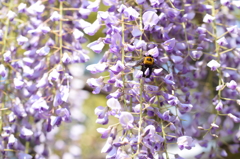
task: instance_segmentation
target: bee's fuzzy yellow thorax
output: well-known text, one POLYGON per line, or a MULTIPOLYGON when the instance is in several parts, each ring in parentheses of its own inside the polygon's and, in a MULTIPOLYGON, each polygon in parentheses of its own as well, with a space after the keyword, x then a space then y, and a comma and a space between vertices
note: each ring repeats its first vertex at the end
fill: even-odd
POLYGON ((148 57, 144 57, 144 59, 143 63, 147 65, 153 65, 154 63, 154 61, 153 57, 152 57, 146 56, 148 57))

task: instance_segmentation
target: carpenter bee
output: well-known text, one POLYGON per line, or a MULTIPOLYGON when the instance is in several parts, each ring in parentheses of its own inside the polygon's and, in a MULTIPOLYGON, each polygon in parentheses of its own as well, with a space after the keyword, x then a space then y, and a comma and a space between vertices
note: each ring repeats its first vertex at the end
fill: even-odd
POLYGON ((143 77, 150 78, 150 77, 152 73, 154 68, 162 68, 162 67, 154 63, 154 59, 152 55, 143 55, 145 56, 141 59, 137 61, 132 62, 127 64, 127 66, 135 67, 137 66, 141 66, 141 70, 143 73, 143 77), (147 76, 145 73, 145 72, 148 68, 149 70, 149 72, 147 76))

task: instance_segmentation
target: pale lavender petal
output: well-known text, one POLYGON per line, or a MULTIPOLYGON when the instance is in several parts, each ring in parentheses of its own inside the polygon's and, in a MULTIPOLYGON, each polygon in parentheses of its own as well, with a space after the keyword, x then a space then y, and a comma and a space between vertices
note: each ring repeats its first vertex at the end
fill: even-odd
POLYGON ((212 71, 216 71, 218 67, 219 68, 221 65, 215 60, 210 60, 212 61, 208 62, 207 66, 211 68, 212 71))
POLYGON ((17 78, 14 78, 14 84, 16 89, 22 89, 24 85, 24 82, 21 80, 17 78))
POLYGON ((50 17, 50 20, 53 21, 59 21, 61 19, 61 15, 56 11, 54 11, 50 17))
POLYGON ((119 118, 119 120, 121 124, 123 127, 123 128, 128 129, 132 129, 133 127, 133 123, 134 119, 131 113, 127 112, 121 112, 121 114, 119 118))
POLYGON ((84 35, 83 32, 82 32, 79 30, 75 28, 73 31, 73 35, 76 40, 78 40, 82 39, 84 35))
POLYGON ((104 63, 93 64, 86 67, 87 71, 88 70, 93 74, 104 72, 108 67, 107 63, 104 62, 104 63))
POLYGON ((171 55, 171 59, 174 63, 178 64, 182 63, 183 59, 181 56, 179 56, 171 55))
POLYGON ((159 19, 158 15, 154 12, 152 11, 148 11, 144 13, 142 17, 144 25, 144 30, 149 30, 155 25, 158 23, 159 19))
POLYGON ((8 51, 4 53, 3 56, 5 62, 11 62, 12 58, 11 52, 9 51, 8 51))
POLYGON ((232 3, 231 2, 230 0, 222 0, 220 1, 222 5, 227 6, 228 6, 232 3))
POLYGON ((7 75, 7 72, 4 65, 2 64, 0 64, 0 74, 3 78, 4 77, 7 75))
POLYGON ((95 21, 94 22, 91 26, 84 28, 84 32, 89 35, 92 36, 100 29, 101 25, 99 20, 98 19, 95 21))
POLYGON ((208 14, 206 14, 203 19, 203 22, 208 23, 212 23, 213 19, 214 21, 215 19, 216 18, 208 14))
POLYGON ((178 137, 177 142, 178 145, 181 150, 185 148, 190 149, 196 145, 194 143, 192 137, 188 136, 180 136, 182 137, 178 137))
POLYGON ((221 111, 223 109, 223 105, 221 99, 216 106, 215 109, 219 111, 221 111))
POLYGON ((171 38, 173 39, 170 39, 166 41, 162 44, 163 48, 167 51, 169 51, 173 50, 173 49, 175 46, 176 42, 175 38, 171 38))
POLYGON ((226 83, 226 86, 231 89, 234 90, 237 88, 237 83, 233 80, 229 81, 231 82, 226 83))
POLYGON ((120 110, 121 109, 121 105, 118 100, 114 98, 111 98, 107 100, 107 106, 113 110, 120 110))
POLYGON ((226 46, 228 43, 225 37, 223 37, 219 39, 218 38, 217 43, 221 46, 226 46))
POLYGON ((124 70, 125 66, 123 64, 119 59, 116 64, 117 65, 115 65, 111 67, 110 68, 111 71, 115 74, 117 74, 123 70, 124 70))
POLYGON ((101 39, 98 40, 88 44, 87 47, 88 47, 93 51, 97 53, 101 53, 104 46, 104 44, 101 39))
POLYGON ((108 127, 107 129, 105 128, 97 128, 97 132, 101 134, 102 134, 101 138, 107 138, 109 135, 111 130, 112 129, 108 127))
POLYGON ((148 54, 153 56, 154 57, 158 57, 159 55, 159 51, 157 47, 153 47, 155 48, 149 50, 148 53, 148 54))

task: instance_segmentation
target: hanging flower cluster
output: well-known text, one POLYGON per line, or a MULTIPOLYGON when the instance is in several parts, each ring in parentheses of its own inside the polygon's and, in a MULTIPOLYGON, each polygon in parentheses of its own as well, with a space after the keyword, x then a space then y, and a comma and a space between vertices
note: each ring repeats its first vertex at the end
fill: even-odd
MULTIPOLYGON (((107 106, 99 106, 95 109, 95 113, 98 117, 96 123, 104 125, 108 124, 110 115, 116 117, 120 122, 105 128, 100 128, 96 131, 102 134, 102 138, 106 138, 106 142, 101 151, 106 154, 106 158, 172 158, 168 152, 170 143, 178 146, 180 150, 186 149, 190 150, 197 144, 203 147, 207 147, 209 143, 215 143, 210 152, 208 158, 212 158, 220 156, 224 157, 228 154, 220 146, 229 141, 224 138, 230 135, 234 144, 227 145, 231 152, 236 153, 239 147, 240 130, 236 124, 240 122, 239 101, 239 90, 238 86, 240 53, 238 48, 239 42, 239 30, 234 13, 240 6, 238 1, 223 0, 218 1, 164 0, 140 0, 132 1, 102 0, 103 4, 109 7, 107 11, 98 11, 96 20, 88 27, 83 30, 87 35, 93 35, 103 26, 106 37, 101 37, 87 46, 94 52, 104 54, 97 64, 88 65, 87 70, 94 74, 108 72, 109 76, 88 79, 87 84, 93 88, 93 93, 97 94, 103 91, 109 92, 107 106), (104 45, 107 51, 103 51, 104 45)), ((204 152, 195 157, 200 159, 204 152)), ((177 153, 174 158, 181 158, 177 153)))
POLYGON ((70 104, 68 99, 71 87, 70 82, 72 78, 68 65, 78 63, 84 63, 89 60, 88 51, 84 50, 81 45, 87 40, 83 36, 82 30, 90 25, 82 19, 87 18, 90 12, 86 13, 86 6, 90 7, 89 11, 98 8, 85 1, 71 1, 67 2, 61 1, 25 1, 25 2, 9 0, 11 1, 0 1, 1 10, 0 27, 0 98, 1 104, 0 112, 1 116, 0 131, 1 134, 0 141, 1 158, 8 158, 10 154, 15 154, 19 159, 40 158, 48 158, 49 154, 48 141, 54 140, 47 135, 56 127, 60 126, 62 122, 70 122, 70 107, 72 111, 74 106, 79 105, 80 101, 70 104))

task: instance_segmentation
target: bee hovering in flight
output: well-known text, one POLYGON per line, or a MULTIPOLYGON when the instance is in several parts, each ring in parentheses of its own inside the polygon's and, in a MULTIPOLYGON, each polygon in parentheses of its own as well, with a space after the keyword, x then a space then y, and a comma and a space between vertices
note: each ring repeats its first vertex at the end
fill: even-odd
POLYGON ((144 57, 142 59, 128 63, 127 62, 127 66, 135 67, 138 66, 142 66, 141 69, 141 70, 143 73, 143 77, 150 78, 150 77, 152 73, 154 68, 162 68, 162 67, 156 64, 155 65, 154 59, 152 55, 144 55, 144 57), (146 70, 149 69, 149 72, 146 76, 146 70))

